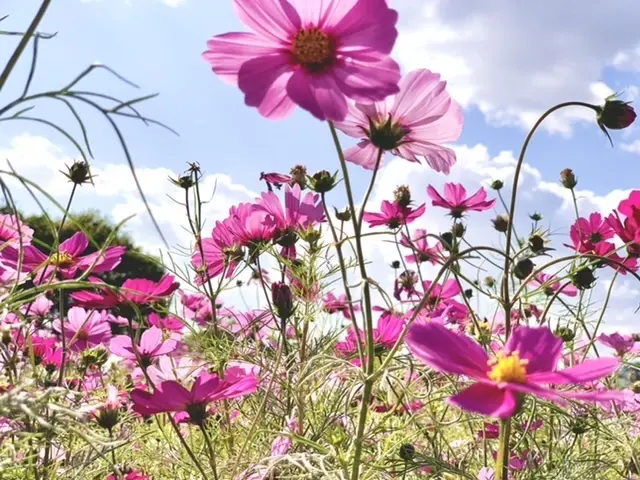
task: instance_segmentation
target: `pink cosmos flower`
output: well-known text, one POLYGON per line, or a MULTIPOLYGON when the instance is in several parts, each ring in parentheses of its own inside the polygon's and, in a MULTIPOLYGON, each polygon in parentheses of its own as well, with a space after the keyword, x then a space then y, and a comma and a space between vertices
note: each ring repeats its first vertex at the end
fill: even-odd
POLYGON ((252 338, 262 340, 270 334, 276 328, 277 324, 270 310, 262 310, 258 309, 241 312, 234 309, 227 308, 221 313, 219 318, 221 327, 234 335, 240 335, 246 338, 252 338))
POLYGON ((442 284, 437 283, 434 285, 432 281, 426 279, 423 283, 423 288, 426 293, 430 289, 429 297, 427 304, 432 307, 438 306, 441 303, 446 303, 462 293, 458 281, 454 279, 450 279, 442 284))
POLYGON ((367 222, 370 227, 374 227, 384 225, 391 229, 396 229, 400 227, 411 223, 420 217, 425 213, 426 207, 425 203, 414 209, 410 206, 401 206, 396 202, 384 201, 381 204, 381 213, 367 212, 364 213, 363 220, 367 222))
POLYGON ((496 200, 486 200, 487 194, 483 186, 474 194, 468 198, 464 185, 453 183, 446 183, 444 187, 445 191, 444 197, 439 194, 433 186, 429 185, 427 189, 427 193, 432 200, 432 205, 435 206, 445 208, 450 210, 450 215, 454 218, 460 218, 468 211, 484 211, 493 207, 496 200))
POLYGON ((170 314, 162 318, 157 312, 152 312, 148 317, 148 321, 150 325, 161 329, 166 330, 173 332, 181 332, 185 325, 183 321, 176 317, 170 314))
POLYGON ((612 374, 619 367, 619 358, 603 358, 588 360, 579 365, 556 372, 557 364, 562 353, 563 342, 547 328, 520 327, 515 330, 501 353, 491 360, 482 347, 465 335, 453 333, 442 325, 436 323, 412 324, 406 342, 411 352, 424 363, 438 371, 456 375, 464 375, 475 381, 472 385, 449 399, 451 403, 465 410, 497 418, 509 418, 515 414, 525 393, 564 405, 566 398, 596 401, 607 401, 621 397, 619 392, 583 392, 552 390, 544 385, 557 386, 588 383, 612 374))
MULTIPOLYGON (((405 324, 402 318, 386 311, 379 319, 376 327, 373 332, 374 340, 377 352, 381 350, 392 348, 400 336, 405 324)), ((357 353, 357 346, 356 333, 352 327, 347 331, 347 336, 345 340, 336 344, 336 350, 340 356, 348 358, 357 353)), ((359 329, 361 340, 365 342, 364 332, 359 329)), ((360 365, 359 358, 351 361, 355 365, 360 365)))
POLYGON ((201 326, 206 326, 213 318, 212 302, 208 297, 200 293, 188 294, 184 292, 180 292, 181 302, 184 307, 184 313, 183 315, 186 319, 193 320, 201 326))
POLYGON ((207 415, 207 408, 208 404, 215 401, 228 400, 243 397, 255 392, 257 387, 257 378, 252 375, 245 375, 236 371, 232 372, 225 372, 224 381, 216 375, 203 372, 197 377, 190 391, 178 382, 168 381, 161 383, 153 393, 140 389, 134 389, 131 393, 131 399, 134 403, 133 410, 142 415, 151 415, 168 412, 187 412, 194 424, 202 425, 207 415))
POLYGON ((618 211, 623 215, 628 217, 633 215, 635 209, 640 209, 640 190, 635 190, 629 193, 628 198, 620 202, 618 206, 618 211))
POLYGON ((575 297, 578 292, 576 287, 568 281, 563 282, 549 274, 540 273, 530 282, 538 286, 543 287, 545 294, 552 295, 561 289, 561 294, 571 297, 575 297))
POLYGON ((158 384, 170 380, 181 382, 189 381, 198 376, 205 366, 202 362, 194 360, 186 356, 177 357, 176 355, 169 356, 165 355, 159 358, 156 364, 152 365, 148 368, 147 372, 154 384, 158 384))
POLYGON ((283 435, 276 437, 272 443, 271 452, 271 456, 274 457, 286 455, 293 446, 293 440, 290 434, 297 432, 297 420, 294 415, 287 420, 287 424, 286 433, 290 435, 283 435))
POLYGON ((487 467, 483 467, 480 471, 478 475, 478 480, 495 480, 495 470, 492 468, 487 467))
MULTIPOLYGON (((332 314, 340 312, 347 320, 351 320, 351 315, 348 301, 347 300, 346 294, 342 294, 337 297, 331 292, 328 292, 323 299, 323 311, 329 314, 332 314)), ((359 311, 361 309, 357 303, 353 303, 352 306, 354 313, 359 311)))
POLYGON ((129 471, 124 474, 124 479, 119 478, 114 474, 108 476, 105 480, 151 480, 151 477, 142 473, 141 471, 133 470, 134 471, 129 471))
POLYGON ((103 403, 91 411, 91 415, 102 428, 109 430, 113 428, 117 423, 120 409, 122 405, 122 401, 118 389, 115 385, 107 385, 107 398, 103 403))
POLYGON ((275 173, 276 172, 268 173, 262 172, 260 176, 260 180, 265 182, 270 193, 273 189, 273 187, 279 189, 285 184, 289 184, 292 180, 291 176, 283 174, 275 173))
POLYGON ((106 284, 95 278, 89 278, 90 281, 96 285, 96 291, 79 291, 71 294, 71 298, 78 304, 89 308, 106 309, 128 304, 146 305, 163 300, 179 288, 179 283, 174 281, 175 277, 167 274, 157 282, 142 278, 132 279, 126 279, 121 288, 117 289, 108 288, 106 284))
POLYGON ((616 332, 610 334, 601 334, 598 338, 598 342, 615 350, 617 355, 621 357, 630 352, 639 350, 635 346, 635 341, 631 335, 622 335, 616 332))
POLYGON ((196 271, 196 283, 199 285, 206 283, 209 279, 214 278, 224 273, 227 278, 232 276, 239 262, 244 256, 244 252, 230 225, 233 220, 228 218, 224 221, 217 221, 212 231, 212 237, 202 239, 202 252, 200 252, 200 247, 196 245, 196 250, 191 260, 192 264, 196 271))
POLYGON ((53 302, 46 297, 46 295, 39 295, 33 302, 24 305, 20 308, 20 312, 26 315, 42 318, 49 314, 53 306, 53 302))
POLYGON ((234 0, 234 6, 242 22, 257 33, 228 33, 213 37, 207 44, 208 48, 203 57, 223 80, 238 85, 245 95, 245 104, 257 108, 261 115, 273 119, 281 119, 292 113, 296 104, 322 120, 342 121, 347 113, 347 98, 363 102, 377 101, 398 92, 399 67, 389 56, 397 36, 396 24, 399 14, 388 7, 386 0, 347 0, 324 2, 310 2, 303 0, 234 0))
POLYGON ((613 231, 610 226, 598 212, 590 214, 588 219, 581 217, 570 227, 570 237, 573 245, 569 247, 580 253, 590 253, 596 250, 596 245, 613 237, 613 231))
POLYGON ((307 192, 303 197, 299 184, 292 187, 288 185, 285 188, 284 209, 278 196, 271 192, 263 193, 257 201, 258 208, 266 212, 270 215, 269 222, 279 233, 279 237, 288 231, 292 231, 304 230, 311 226, 316 225, 325 221, 324 210, 318 194, 307 192))
MULTIPOLYGON (((82 254, 89 246, 88 238, 84 233, 78 232, 68 239, 60 243, 58 251, 49 256, 46 255, 33 245, 27 245, 22 250, 21 269, 25 272, 34 272, 34 278, 39 282, 48 281, 56 272, 65 279, 73 278, 80 273, 91 270, 92 273, 101 273, 111 271, 119 265, 126 250, 125 246, 118 246, 108 247, 101 252, 96 252, 82 256, 82 254)), ((4 264, 17 270, 20 263, 21 251, 13 247, 7 247, 1 253, 4 264)))
POLYGON ((414 263, 419 264, 428 261, 433 264, 437 264, 441 255, 442 249, 441 243, 437 243, 435 246, 430 246, 428 241, 427 232, 425 229, 416 229, 411 239, 407 234, 403 233, 400 242, 401 245, 411 249, 414 252, 405 256, 405 260, 410 263, 414 263))
POLYGON ((495 439, 499 438, 499 424, 494 422, 495 423, 485 423, 483 429, 478 431, 478 436, 476 437, 480 440, 485 439, 495 439))
POLYGON ((0 249, 8 245, 18 248, 31 244, 33 234, 33 230, 25 224, 15 215, 0 215, 0 249))
POLYGON ((125 359, 136 361, 143 367, 149 367, 156 358, 174 351, 177 347, 177 341, 173 339, 163 340, 163 335, 161 330, 154 326, 143 332, 140 338, 139 345, 134 348, 131 337, 124 335, 114 336, 109 345, 109 349, 111 353, 125 359))
MULTIPOLYGON (((105 317, 101 312, 89 311, 79 307, 71 307, 67 313, 67 318, 64 323, 64 334, 67 340, 67 348, 73 351, 83 351, 88 348, 107 343, 111 337, 111 328, 105 317)), ((59 318, 53 321, 53 329, 62 334, 62 325, 59 318)))
POLYGON ((439 172, 448 174, 452 165, 456 163, 456 156, 454 151, 441 145, 444 143, 456 141, 461 134, 463 123, 462 109, 449 95, 446 89, 446 82, 440 80, 440 75, 424 69, 409 72, 399 83, 400 93, 374 105, 357 103, 350 105, 348 115, 345 120, 335 126, 353 138, 362 139, 358 145, 347 150, 345 156, 347 160, 370 170, 375 168, 380 150, 387 152, 413 162, 420 162, 423 157, 430 167, 439 172))
POLYGON ((606 219, 607 223, 613 230, 620 240, 625 243, 628 253, 635 257, 640 256, 640 208, 632 207, 630 215, 623 219, 621 219, 619 214, 616 210, 606 219))

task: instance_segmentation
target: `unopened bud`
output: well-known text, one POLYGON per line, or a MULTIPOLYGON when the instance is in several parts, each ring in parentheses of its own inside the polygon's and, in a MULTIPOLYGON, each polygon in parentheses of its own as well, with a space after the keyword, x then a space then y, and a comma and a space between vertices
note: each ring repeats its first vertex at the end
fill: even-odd
POLYGON ((289 286, 281 282, 274 282, 272 285, 272 301, 276 311, 276 315, 281 319, 287 319, 291 317, 294 312, 293 296, 289 286))
POLYGON ((533 271, 535 264, 528 258, 521 260, 517 262, 513 271, 514 276, 520 280, 523 280, 529 276, 533 271))
POLYGON ((332 175, 329 171, 323 170, 316 173, 311 177, 310 176, 307 180, 310 190, 311 190, 317 193, 326 193, 330 191, 335 187, 336 183, 337 176, 337 172, 332 175))
POLYGON ((401 262, 398 260, 393 260, 390 265, 392 269, 399 269, 401 265, 401 262))
POLYGON ((412 199, 411 198, 411 193, 409 187, 406 185, 401 185, 396 188, 394 192, 394 199, 395 203, 401 207, 408 207, 411 203, 412 199))
POLYGON ((457 238, 462 238, 464 235, 466 231, 466 226, 461 223, 457 222, 455 223, 454 223, 452 227, 452 231, 453 235, 457 238))
POLYGON ((80 185, 91 182, 91 178, 90 169, 88 163, 84 161, 75 161, 71 166, 67 166, 67 172, 62 172, 71 182, 77 185, 80 185))
POLYGON ((543 237, 537 234, 533 234, 529 239, 529 246, 530 250, 534 253, 539 253, 543 251, 544 251, 545 247, 544 248, 545 243, 543 237))
POLYGON ((538 222, 542 220, 543 219, 543 215, 541 213, 535 212, 534 213, 529 215, 530 219, 536 222, 538 222))
POLYGON ((491 188, 497 191, 501 190, 502 189, 504 185, 503 181, 499 180, 494 180, 491 184, 491 188))
POLYGON ((575 175, 571 169, 567 168, 560 171, 560 179, 563 186, 568 189, 574 189, 577 185, 577 179, 575 175))
POLYGON ((598 124, 602 127, 610 129, 623 129, 628 127, 636 120, 636 114, 632 106, 628 102, 612 99, 615 97, 610 97, 606 99, 604 106, 599 107, 597 118, 598 124))
POLYGON ((508 228, 509 220, 507 216, 505 215, 500 215, 493 219, 492 222, 495 230, 499 232, 503 233, 507 232, 508 228))
POLYGON ((575 338, 575 331, 571 329, 568 327, 558 327, 555 332, 555 335, 559 338, 563 340, 563 342, 568 343, 574 340, 575 338))
POLYGON ((488 276, 484 278, 483 283, 486 287, 491 288, 492 288, 495 286, 496 282, 495 278, 491 277, 492 276, 488 276))
POLYGON ((416 454, 416 450, 414 446, 411 444, 406 443, 402 445, 399 450, 399 457, 406 462, 410 461, 414 458, 416 454))
POLYGON ((169 180, 175 185, 186 190, 194 186, 195 183, 193 178, 191 174, 187 174, 189 175, 183 175, 179 177, 176 179, 170 178, 169 180))
POLYGON ((580 267, 579 269, 572 273, 569 276, 574 286, 581 290, 591 289, 596 279, 592 269, 588 267, 580 267))
POLYGON ((340 212, 334 207, 336 218, 341 221, 346 222, 351 220, 351 212, 347 206, 344 211, 340 212))

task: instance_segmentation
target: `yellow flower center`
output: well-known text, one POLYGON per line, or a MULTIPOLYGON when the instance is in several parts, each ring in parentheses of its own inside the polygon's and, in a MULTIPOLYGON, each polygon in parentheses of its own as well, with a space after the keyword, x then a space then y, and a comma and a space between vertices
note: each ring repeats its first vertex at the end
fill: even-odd
POLYGON ((330 64, 334 60, 336 48, 335 41, 326 34, 316 28, 307 28, 299 31, 295 36, 293 42, 293 53, 298 63, 313 71, 317 71, 321 70, 330 64))
POLYGON ((73 263, 73 259, 68 253, 64 252, 58 252, 51 255, 50 260, 49 260, 51 264, 59 267, 63 267, 71 265, 73 263))
POLYGON ((489 361, 488 363, 492 370, 488 373, 488 377, 496 383, 526 383, 526 366, 529 361, 525 359, 520 359, 518 351, 514 351, 509 354, 502 352, 498 353, 496 358, 489 361))

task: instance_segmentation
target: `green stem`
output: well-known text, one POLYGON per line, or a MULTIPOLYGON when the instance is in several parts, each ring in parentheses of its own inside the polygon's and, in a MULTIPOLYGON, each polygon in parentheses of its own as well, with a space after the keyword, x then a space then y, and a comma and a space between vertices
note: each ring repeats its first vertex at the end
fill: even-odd
POLYGON ((351 475, 351 480, 359 480, 360 467, 366 423, 370 399, 374 381, 373 374, 375 367, 375 357, 371 295, 361 237, 361 221, 366 204, 371 193, 382 157, 384 151, 380 150, 369 187, 358 218, 356 218, 356 211, 352 188, 345 159, 336 130, 332 122, 329 122, 329 126, 339 159, 343 175, 349 206, 352 216, 357 255, 361 278, 364 283, 363 287, 364 313, 367 356, 365 370, 367 377, 364 383, 363 394, 359 416, 356 437, 354 441, 354 454, 351 475))
POLYGON ((218 475, 217 470, 216 459, 214 449, 208 434, 207 430, 204 425, 205 424, 201 422, 199 426, 202 432, 204 440, 206 445, 213 474, 214 480, 218 480, 218 475))
POLYGON ((495 480, 508 480, 508 475, 510 450, 509 445, 511 430, 511 419, 500 420, 500 433, 498 454, 496 460, 496 469, 495 467, 496 475, 495 480))
POLYGON ((598 107, 587 103, 572 101, 558 104, 545 112, 536 122, 528 134, 521 150, 515 170, 510 207, 508 211, 508 226, 506 234, 506 242, 505 249, 506 253, 504 265, 504 275, 502 284, 503 294, 503 299, 505 310, 505 336, 508 340, 511 330, 511 310, 512 306, 509 296, 509 272, 511 260, 510 257, 511 245, 514 228, 514 219, 518 187, 518 183, 526 152, 530 142, 535 132, 546 118, 556 111, 569 106, 579 106, 589 108, 596 111, 598 107))
POLYGON ((6 65, 0 76, 0 91, 2 90, 12 71, 16 65, 24 50, 35 33, 37 28, 44 16, 52 0, 44 0, 32 21, 28 29, 22 37, 18 45, 6 65))

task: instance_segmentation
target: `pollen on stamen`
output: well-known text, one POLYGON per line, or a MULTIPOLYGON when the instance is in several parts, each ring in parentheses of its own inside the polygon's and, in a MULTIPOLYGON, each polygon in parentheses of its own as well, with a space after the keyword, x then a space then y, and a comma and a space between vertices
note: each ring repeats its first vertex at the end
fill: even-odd
POLYGON ((324 69, 332 63, 335 57, 336 48, 335 41, 328 35, 316 28, 307 28, 299 31, 294 38, 293 43, 293 54, 297 62, 312 71, 318 71, 324 69))

